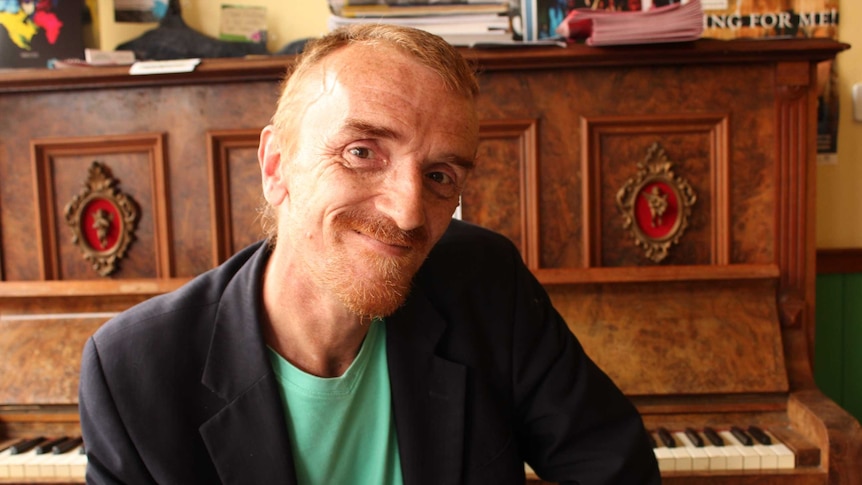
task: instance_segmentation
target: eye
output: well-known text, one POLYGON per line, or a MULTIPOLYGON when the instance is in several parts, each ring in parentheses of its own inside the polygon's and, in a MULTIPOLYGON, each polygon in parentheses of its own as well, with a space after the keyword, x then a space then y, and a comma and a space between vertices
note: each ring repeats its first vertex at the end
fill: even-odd
POLYGON ((432 172, 426 175, 429 179, 438 184, 445 185, 454 185, 454 181, 452 177, 446 173, 440 172, 432 172))
POLYGON ((371 158, 373 154, 372 150, 366 147, 360 146, 356 146, 348 149, 347 151, 349 154, 358 158, 365 159, 371 158))
POLYGON ((434 172, 429 172, 425 175, 426 179, 430 181, 429 186, 430 190, 442 198, 447 199, 458 196, 461 190, 454 176, 448 173, 441 171, 432 171, 434 172))
POLYGON ((348 167, 355 170, 364 170, 378 168, 385 164, 385 158, 381 152, 375 144, 362 142, 364 143, 353 143, 345 147, 342 154, 343 163, 348 167))

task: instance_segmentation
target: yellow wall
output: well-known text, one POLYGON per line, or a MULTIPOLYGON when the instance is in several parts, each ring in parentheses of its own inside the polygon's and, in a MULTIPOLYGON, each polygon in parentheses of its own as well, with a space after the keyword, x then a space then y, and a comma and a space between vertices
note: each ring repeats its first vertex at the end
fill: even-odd
POLYGON ((838 79, 838 93, 840 101, 838 144, 838 160, 836 165, 819 165, 817 171, 817 248, 862 248, 862 122, 853 121, 851 90, 854 83, 862 83, 862 28, 862 3, 858 0, 841 0, 839 6, 840 12, 839 39, 851 45, 851 49, 839 54, 837 59, 838 79))
MULTIPOLYGON (((819 165, 817 169, 817 246, 821 248, 833 247, 862 247, 862 122, 854 122, 852 116, 851 91, 853 83, 862 83, 862 29, 850 27, 862 23, 862 2, 858 0, 840 0, 840 40, 856 47, 839 54, 837 62, 838 81, 837 86, 840 103, 840 111, 837 164, 831 165, 819 165)), ((326 0, 227 0, 223 3, 246 5, 262 5, 268 8, 269 50, 274 53, 292 40, 319 35, 326 31, 328 9, 326 0)), ((120 43, 136 37, 148 29, 155 28, 154 24, 113 23, 113 0, 87 0, 98 3, 99 46, 104 49, 113 49, 120 43)), ((222 3, 211 0, 181 0, 184 20, 191 28, 211 36, 217 35, 219 24, 219 8, 222 3)))
MULTIPOLYGON (((263 6, 267 7, 268 25, 268 49, 272 52, 276 52, 292 40, 318 36, 327 31, 326 23, 329 12, 326 0, 227 0, 223 1, 203 0, 181 0, 182 13, 183 19, 190 28, 213 37, 218 35, 220 18, 219 9, 222 4, 263 6)), ((113 21, 113 0, 89 0, 98 3, 97 13, 98 17, 99 48, 112 51, 118 44, 134 38, 146 31, 156 27, 156 24, 117 23, 113 21)))

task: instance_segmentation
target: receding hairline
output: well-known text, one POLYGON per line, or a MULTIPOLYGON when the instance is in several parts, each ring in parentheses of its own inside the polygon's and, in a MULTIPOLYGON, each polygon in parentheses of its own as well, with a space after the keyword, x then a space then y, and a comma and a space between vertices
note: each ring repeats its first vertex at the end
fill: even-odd
POLYGON ((311 40, 298 58, 291 75, 303 73, 307 69, 333 53, 351 45, 389 45, 401 51, 409 57, 437 73, 447 87, 469 98, 475 97, 478 93, 478 84, 474 68, 460 53, 457 49, 440 37, 422 30, 386 24, 359 24, 337 29, 320 38, 311 40))

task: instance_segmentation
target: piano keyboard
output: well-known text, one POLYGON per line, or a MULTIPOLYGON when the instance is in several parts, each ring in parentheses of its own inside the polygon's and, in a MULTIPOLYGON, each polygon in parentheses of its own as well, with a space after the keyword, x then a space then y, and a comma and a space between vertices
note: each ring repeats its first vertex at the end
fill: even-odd
POLYGON ((7 443, 5 448, 0 447, 0 481, 7 479, 52 478, 66 478, 83 482, 85 477, 87 459, 80 437, 47 439, 40 437, 7 443))
POLYGON ((669 431, 664 428, 659 428, 651 434, 654 452, 661 472, 672 471, 752 471, 793 469, 796 465, 796 458, 793 452, 771 434, 753 426, 746 430, 736 427, 726 430, 717 431, 710 428, 699 430, 688 428, 682 431, 669 431))

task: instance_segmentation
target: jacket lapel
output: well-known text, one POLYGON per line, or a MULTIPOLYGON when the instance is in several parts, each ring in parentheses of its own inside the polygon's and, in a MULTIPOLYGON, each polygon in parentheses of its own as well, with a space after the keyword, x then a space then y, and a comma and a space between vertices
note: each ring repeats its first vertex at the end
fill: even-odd
POLYGON ((214 327, 213 336, 202 377, 202 383, 224 399, 227 405, 199 428, 223 484, 268 483, 296 484, 295 473, 281 400, 271 368, 260 328, 262 317, 260 297, 261 293, 261 275, 267 258, 265 250, 259 250, 237 273, 225 287, 214 327))
POLYGON ((446 323, 433 307, 421 289, 415 286, 407 304, 387 320, 387 351, 393 404, 403 476, 405 485, 416 485, 424 483, 445 484, 460 483, 462 476, 465 416, 466 370, 464 366, 434 355, 435 347, 445 329, 446 323))

